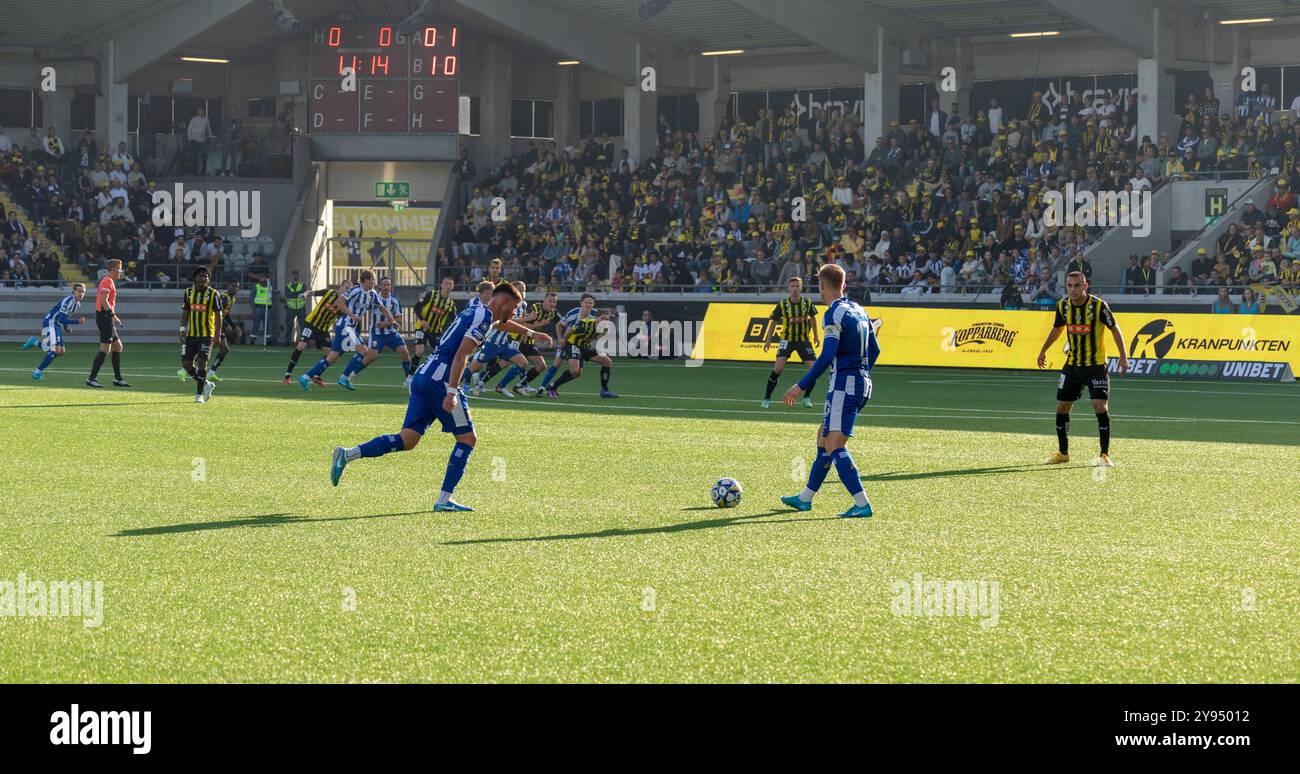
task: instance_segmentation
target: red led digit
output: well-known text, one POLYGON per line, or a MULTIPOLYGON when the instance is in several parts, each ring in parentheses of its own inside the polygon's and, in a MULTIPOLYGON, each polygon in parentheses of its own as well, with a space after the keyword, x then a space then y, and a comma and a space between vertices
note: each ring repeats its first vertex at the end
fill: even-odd
POLYGON ((444 75, 450 76, 456 74, 457 66, 457 57, 453 55, 444 57, 444 75))
POLYGON ((379 74, 381 70, 383 75, 387 75, 389 66, 389 57, 386 55, 372 55, 371 70, 371 75, 379 74))
POLYGON ((436 45, 437 29, 436 27, 428 27, 424 29, 423 41, 423 45, 428 48, 432 48, 436 45))
POLYGON ((379 37, 379 45, 382 47, 388 47, 391 45, 392 35, 392 27, 381 27, 379 37))
POLYGON ((341 42, 341 28, 337 26, 329 28, 328 39, 328 45, 332 47, 338 47, 341 42))

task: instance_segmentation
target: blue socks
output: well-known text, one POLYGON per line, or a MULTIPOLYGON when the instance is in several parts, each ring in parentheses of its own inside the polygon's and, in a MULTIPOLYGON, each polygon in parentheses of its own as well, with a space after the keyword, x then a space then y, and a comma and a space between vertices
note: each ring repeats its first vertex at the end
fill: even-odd
POLYGON ((451 452, 441 490, 443 497, 449 497, 461 479, 470 456, 473 450, 472 446, 457 441, 451 452))
POLYGON ((345 368, 343 376, 347 377, 360 372, 365 369, 366 366, 362 357, 358 354, 354 354, 353 357, 345 368))
POLYGON ((377 437, 359 446, 360 457, 379 457, 394 452, 403 451, 403 442, 399 435, 391 434, 377 437))
POLYGON ((508 388, 513 380, 524 373, 524 369, 512 364, 510 368, 506 370, 505 374, 503 375, 499 384, 500 388, 508 388))
POLYGON ((858 470, 846 448, 839 448, 831 456, 841 481, 859 506, 867 504, 867 499, 861 483, 858 470))
POLYGON ((402 365, 404 376, 408 377, 412 375, 414 370, 413 364, 411 360, 402 361, 402 365))
POLYGON ((548 368, 543 377, 541 385, 544 388, 549 386, 551 380, 554 376, 557 368, 553 365, 548 368))
POLYGON ((42 371, 50 365, 57 356, 55 352, 51 351, 46 353, 37 369, 38 371, 42 371))
POLYGON ((308 377, 319 377, 330 365, 327 358, 323 358, 308 371, 306 375, 308 377))
POLYGON ((800 497, 806 501, 811 501, 814 494, 819 490, 827 475, 832 464, 831 457, 821 445, 817 450, 817 454, 810 470, 807 485, 800 497))

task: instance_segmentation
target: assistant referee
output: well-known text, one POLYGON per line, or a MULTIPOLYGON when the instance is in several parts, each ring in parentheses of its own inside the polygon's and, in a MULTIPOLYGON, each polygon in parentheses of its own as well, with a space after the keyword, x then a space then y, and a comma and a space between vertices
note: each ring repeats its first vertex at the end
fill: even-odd
POLYGON ((1099 427, 1100 455, 1097 464, 1106 467, 1113 466, 1108 455, 1111 429, 1108 407, 1110 383, 1102 328, 1110 329, 1118 354, 1118 373, 1123 374, 1129 369, 1122 333, 1108 305, 1099 297, 1088 293, 1088 280, 1081 271, 1069 272, 1066 279, 1067 297, 1058 302, 1053 326, 1037 358, 1038 368, 1046 368, 1046 351, 1064 332, 1067 337, 1066 361, 1058 382, 1056 424, 1059 450, 1047 460, 1046 464, 1069 463, 1068 446, 1069 417, 1074 402, 1081 397, 1084 387, 1088 389, 1099 427))

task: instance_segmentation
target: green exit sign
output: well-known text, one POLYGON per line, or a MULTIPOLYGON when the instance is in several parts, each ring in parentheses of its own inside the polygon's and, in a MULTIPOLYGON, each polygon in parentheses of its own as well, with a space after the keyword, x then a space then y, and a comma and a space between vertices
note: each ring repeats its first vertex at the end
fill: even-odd
POLYGON ((375 182, 375 199, 410 199, 411 186, 409 182, 375 182))

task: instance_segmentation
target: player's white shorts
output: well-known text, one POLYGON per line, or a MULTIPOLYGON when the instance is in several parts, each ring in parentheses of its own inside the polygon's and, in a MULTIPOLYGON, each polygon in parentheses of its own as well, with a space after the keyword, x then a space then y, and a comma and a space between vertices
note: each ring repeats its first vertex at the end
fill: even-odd
POLYGON ((871 397, 872 385, 870 374, 865 369, 858 371, 846 371, 832 374, 826 398, 822 431, 823 436, 830 432, 837 432, 851 437, 857 415, 871 397))
POLYGON ((48 352, 55 351, 56 347, 62 347, 64 343, 62 329, 59 325, 43 327, 41 335, 41 347, 44 352, 48 352))

